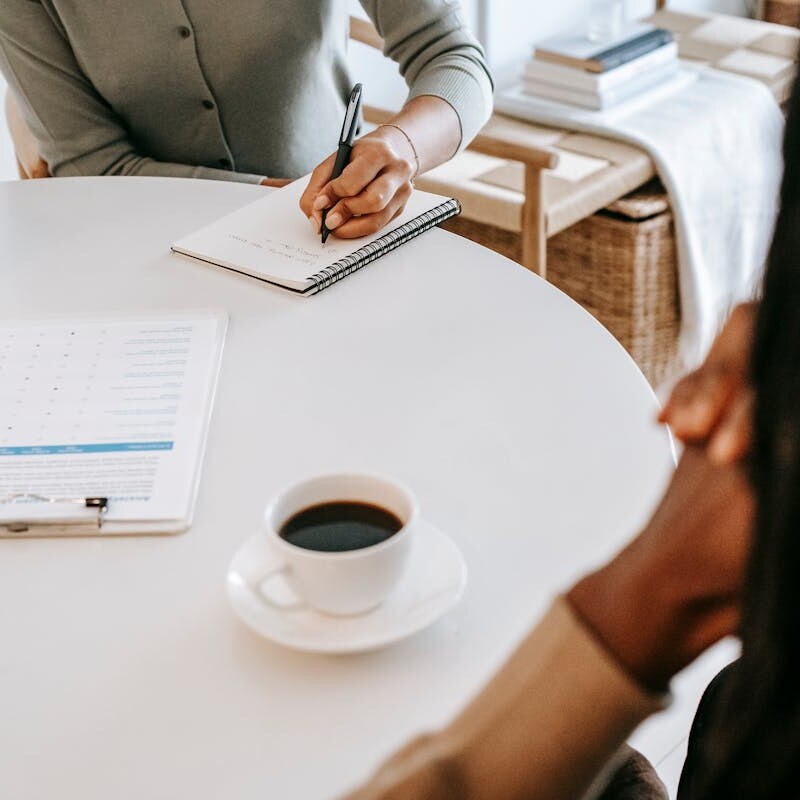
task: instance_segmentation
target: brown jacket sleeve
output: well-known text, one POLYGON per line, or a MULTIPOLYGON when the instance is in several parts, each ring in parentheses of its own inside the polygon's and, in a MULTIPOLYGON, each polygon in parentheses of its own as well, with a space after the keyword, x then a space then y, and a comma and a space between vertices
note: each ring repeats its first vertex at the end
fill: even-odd
POLYGON ((566 600, 560 597, 493 679, 446 729, 414 740, 388 760, 365 785, 347 796, 346 800, 564 800, 580 799, 638 723, 665 705, 666 697, 648 694, 629 677, 577 619, 566 600))

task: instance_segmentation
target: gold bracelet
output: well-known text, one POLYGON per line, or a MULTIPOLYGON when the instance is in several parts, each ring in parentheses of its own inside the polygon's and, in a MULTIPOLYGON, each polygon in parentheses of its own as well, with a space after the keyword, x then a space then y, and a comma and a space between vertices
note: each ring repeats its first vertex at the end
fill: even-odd
POLYGON ((419 173, 420 167, 420 162, 416 148, 413 142, 404 129, 394 123, 384 123, 378 127, 389 127, 394 128, 400 132, 406 139, 413 153, 416 164, 416 168, 414 173, 409 180, 413 182, 419 173))

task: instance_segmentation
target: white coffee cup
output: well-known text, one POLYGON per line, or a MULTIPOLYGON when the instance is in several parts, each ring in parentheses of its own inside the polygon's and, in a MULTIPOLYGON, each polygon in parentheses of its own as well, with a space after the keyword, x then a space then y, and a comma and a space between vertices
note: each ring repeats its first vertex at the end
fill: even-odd
POLYGON ((269 503, 264 513, 263 526, 268 545, 279 560, 278 564, 259 579, 260 594, 268 601, 285 609, 307 606, 329 615, 354 615, 368 612, 381 604, 402 576, 406 566, 418 518, 417 501, 409 490, 393 480, 373 474, 342 473, 317 476, 304 481, 283 492, 269 503), (393 514, 403 524, 400 529, 381 542, 357 549, 331 552, 300 547, 280 536, 281 529, 297 513, 311 507, 334 502, 357 502, 379 507, 393 514), (281 603, 274 602, 270 584, 280 574, 297 597, 297 602, 281 603))

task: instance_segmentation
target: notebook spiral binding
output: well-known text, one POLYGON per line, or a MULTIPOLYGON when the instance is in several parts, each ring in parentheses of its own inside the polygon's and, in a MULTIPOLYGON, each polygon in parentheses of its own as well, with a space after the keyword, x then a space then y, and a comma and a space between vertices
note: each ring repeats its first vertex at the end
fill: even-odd
POLYGON ((411 239, 451 217, 458 215, 461 211, 461 205, 457 199, 452 198, 402 225, 311 276, 312 285, 303 293, 307 295, 316 294, 341 279, 372 262, 411 239))

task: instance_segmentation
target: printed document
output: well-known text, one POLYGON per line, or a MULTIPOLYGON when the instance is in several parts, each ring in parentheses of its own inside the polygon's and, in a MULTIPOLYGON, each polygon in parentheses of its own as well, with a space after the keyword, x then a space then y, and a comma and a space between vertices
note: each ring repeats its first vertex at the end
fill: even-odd
POLYGON ((183 529, 190 523, 226 325, 226 315, 211 311, 188 314, 70 320, 44 320, 0 323, 0 523, 18 519, 46 520, 65 516, 64 499, 104 496, 109 500, 104 525, 108 532, 135 530, 166 532, 183 529))

